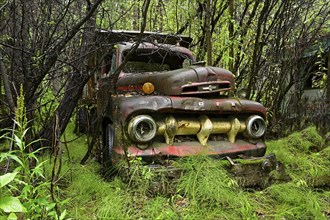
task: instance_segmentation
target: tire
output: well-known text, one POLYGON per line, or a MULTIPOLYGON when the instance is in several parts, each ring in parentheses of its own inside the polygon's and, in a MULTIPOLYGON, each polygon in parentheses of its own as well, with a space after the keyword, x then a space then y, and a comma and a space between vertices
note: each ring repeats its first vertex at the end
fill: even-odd
POLYGON ((94 108, 83 107, 79 107, 76 114, 75 133, 80 134, 93 134, 93 132, 95 129, 94 125, 97 118, 96 111, 96 109, 94 108))
POLYGON ((85 134, 87 133, 89 125, 88 120, 88 110, 84 107, 79 107, 76 114, 76 120, 75 133, 80 134, 80 133, 85 134))
POLYGON ((114 130, 112 124, 108 124, 104 130, 103 133, 103 144, 102 148, 103 158, 102 156, 103 162, 103 172, 105 177, 110 177, 114 174, 114 170, 112 162, 112 151, 114 143, 114 130))

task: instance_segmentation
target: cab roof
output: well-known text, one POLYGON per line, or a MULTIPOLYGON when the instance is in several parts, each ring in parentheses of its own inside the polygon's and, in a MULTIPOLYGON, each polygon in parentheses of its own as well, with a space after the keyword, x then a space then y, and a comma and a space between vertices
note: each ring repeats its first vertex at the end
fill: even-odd
MULTIPOLYGON (((97 42, 105 43, 110 44, 114 44, 122 42, 133 42, 137 41, 138 37, 140 36, 140 32, 138 31, 116 30, 97 30, 96 33, 97 42)), ((192 42, 192 38, 185 36, 169 34, 156 32, 144 32, 142 38, 142 42, 155 42, 163 44, 179 45, 183 47, 188 48, 192 42)))

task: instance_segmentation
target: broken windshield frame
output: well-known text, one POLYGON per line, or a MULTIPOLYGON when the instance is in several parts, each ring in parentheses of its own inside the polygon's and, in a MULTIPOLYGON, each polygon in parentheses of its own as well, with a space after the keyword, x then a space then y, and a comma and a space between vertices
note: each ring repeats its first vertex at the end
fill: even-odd
MULTIPOLYGON (((139 48, 132 54, 130 56, 123 70, 124 73, 135 73, 154 72, 158 72, 174 70, 182 68, 191 65, 193 61, 187 54, 177 51, 173 51, 169 49, 159 48, 139 48)), ((129 52, 129 50, 125 50, 123 53, 122 62, 125 58, 125 57, 129 52)))

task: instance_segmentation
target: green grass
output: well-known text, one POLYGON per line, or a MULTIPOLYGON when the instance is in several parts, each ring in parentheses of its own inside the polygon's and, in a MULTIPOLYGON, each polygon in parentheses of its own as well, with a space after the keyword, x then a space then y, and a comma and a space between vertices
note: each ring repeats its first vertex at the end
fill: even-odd
MULTIPOLYGON (((291 181, 274 184, 262 190, 241 188, 238 183, 224 168, 229 163, 225 161, 214 160, 204 156, 199 157, 185 158, 177 161, 174 165, 184 170, 183 174, 175 181, 168 183, 151 170, 140 165, 138 160, 136 170, 125 180, 118 177, 106 182, 100 174, 100 164, 91 158, 86 165, 78 164, 86 151, 86 136, 81 137, 75 141, 68 144, 71 160, 67 158, 67 152, 63 152, 64 158, 62 171, 64 184, 61 188, 62 196, 71 199, 67 206, 68 216, 73 219, 330 219, 330 194, 329 190, 330 160, 330 146, 324 146, 324 141, 313 126, 312 127, 279 140, 268 142, 268 153, 275 153, 278 160, 285 165, 287 174, 291 177, 291 181), (171 194, 165 191, 156 192, 150 189, 156 180, 172 186, 171 194)), ((72 132, 72 127, 68 127, 67 140, 75 138, 72 132)))

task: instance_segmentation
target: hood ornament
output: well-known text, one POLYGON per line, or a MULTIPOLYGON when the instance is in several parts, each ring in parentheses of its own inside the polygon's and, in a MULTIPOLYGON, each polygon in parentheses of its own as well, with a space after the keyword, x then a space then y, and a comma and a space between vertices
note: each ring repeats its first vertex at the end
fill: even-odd
POLYGON ((203 86, 202 89, 204 91, 211 91, 219 89, 218 88, 218 86, 216 85, 209 85, 207 86, 203 86))

